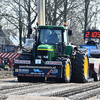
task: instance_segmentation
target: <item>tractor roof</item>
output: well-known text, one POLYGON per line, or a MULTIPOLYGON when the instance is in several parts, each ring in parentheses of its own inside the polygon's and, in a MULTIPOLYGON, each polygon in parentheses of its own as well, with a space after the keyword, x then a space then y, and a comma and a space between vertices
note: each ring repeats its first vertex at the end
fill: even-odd
POLYGON ((37 28, 44 29, 66 29, 62 26, 40 26, 37 28))

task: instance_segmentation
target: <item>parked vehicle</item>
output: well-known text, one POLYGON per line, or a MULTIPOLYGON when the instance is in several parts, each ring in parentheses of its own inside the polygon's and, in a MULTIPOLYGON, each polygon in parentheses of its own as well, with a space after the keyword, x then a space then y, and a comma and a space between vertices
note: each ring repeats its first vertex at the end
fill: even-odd
POLYGON ((90 39, 93 41, 88 44, 87 43, 83 45, 80 45, 80 50, 87 50, 88 51, 89 61, 89 69, 90 77, 94 78, 95 81, 99 81, 100 79, 100 47, 99 49, 100 45, 99 43, 100 43, 99 39, 100 37, 100 31, 98 30, 88 30, 84 31, 84 40, 88 39, 90 42, 90 39), (99 41, 96 41, 97 40, 99 41))
POLYGON ((11 45, 1 45, 0 48, 0 67, 3 68, 13 68, 14 61, 15 57, 17 59, 20 55, 21 54, 16 52, 19 50, 19 46, 11 45))

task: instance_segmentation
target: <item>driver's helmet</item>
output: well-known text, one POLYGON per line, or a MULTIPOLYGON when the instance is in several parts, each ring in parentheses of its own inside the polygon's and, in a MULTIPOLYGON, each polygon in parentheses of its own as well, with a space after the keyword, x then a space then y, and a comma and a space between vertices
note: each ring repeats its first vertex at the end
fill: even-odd
POLYGON ((46 39, 49 38, 49 37, 52 33, 52 31, 47 29, 46 34, 46 39))
POLYGON ((49 35, 53 34, 52 33, 52 31, 51 30, 47 30, 46 34, 47 33, 49 35))

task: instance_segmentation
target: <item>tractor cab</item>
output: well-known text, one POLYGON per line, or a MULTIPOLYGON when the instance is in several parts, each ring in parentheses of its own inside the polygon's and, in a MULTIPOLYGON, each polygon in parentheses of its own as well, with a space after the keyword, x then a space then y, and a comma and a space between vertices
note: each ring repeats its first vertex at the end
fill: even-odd
POLYGON ((58 44, 62 44, 62 30, 52 29, 41 29, 40 32, 40 36, 39 40, 40 44, 52 44, 50 45, 58 44))
POLYGON ((64 27, 54 26, 39 26, 39 43, 42 44, 51 44, 49 45, 61 44, 65 42, 66 44, 67 42, 67 36, 66 29, 64 27))
POLYGON ((49 61, 54 60, 59 56, 70 55, 71 52, 70 51, 66 51, 68 47, 69 48, 67 40, 68 34, 68 29, 64 28, 66 27, 60 26, 38 26, 38 32, 37 34, 38 38, 37 42, 38 40, 37 47, 37 57, 41 58, 43 61, 49 61))

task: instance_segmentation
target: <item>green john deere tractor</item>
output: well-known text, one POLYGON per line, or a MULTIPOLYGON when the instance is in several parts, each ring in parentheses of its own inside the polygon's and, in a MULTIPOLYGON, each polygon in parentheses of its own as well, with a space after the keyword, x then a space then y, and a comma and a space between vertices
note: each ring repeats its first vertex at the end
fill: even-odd
MULTIPOLYGON (((24 57, 18 60, 15 60, 14 71, 14 76, 16 76, 18 77, 18 81, 22 81, 30 77, 34 80, 34 78, 43 79, 45 79, 45 77, 49 79, 58 79, 65 82, 70 82, 71 80, 75 82, 87 82, 89 77, 89 62, 88 55, 86 51, 79 51, 76 46, 72 45, 68 45, 68 35, 70 35, 71 31, 67 31, 69 30, 65 28, 67 27, 59 26, 38 26, 38 28, 36 28, 36 35, 35 39, 36 41, 34 45, 33 46, 32 52, 30 53, 30 57, 24 57)), ((27 55, 28 54, 24 55, 27 56, 27 55)))

